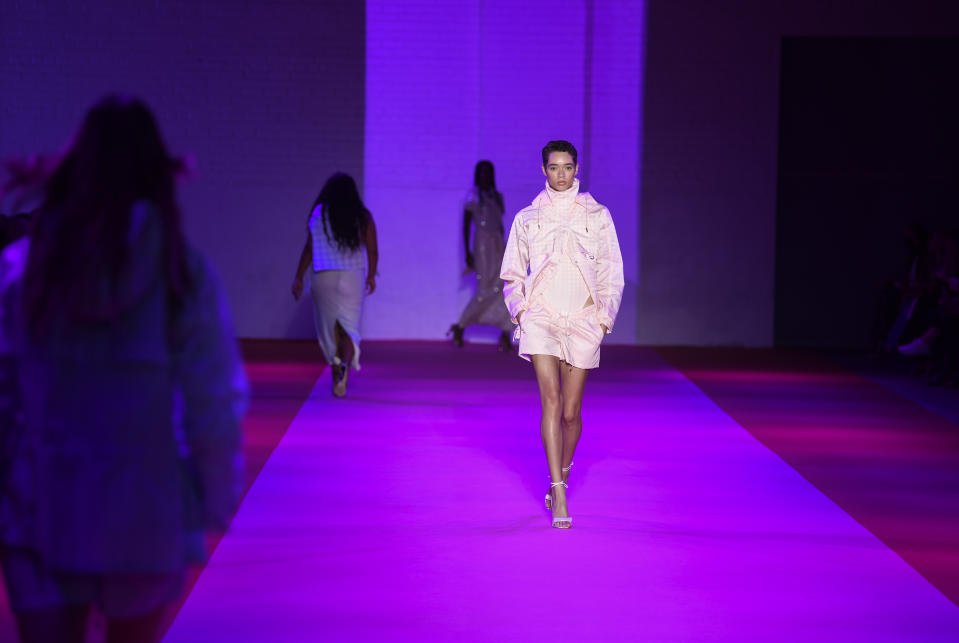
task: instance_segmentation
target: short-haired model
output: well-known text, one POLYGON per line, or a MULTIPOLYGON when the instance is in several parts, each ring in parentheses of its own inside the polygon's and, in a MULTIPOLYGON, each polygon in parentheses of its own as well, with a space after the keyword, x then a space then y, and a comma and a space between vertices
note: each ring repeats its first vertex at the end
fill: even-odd
POLYGON ((540 391, 542 408, 541 431, 549 468, 550 486, 545 501, 552 514, 552 527, 569 528, 571 524, 566 495, 574 453, 582 431, 581 409, 586 373, 599 365, 600 345, 605 335, 612 331, 624 288, 622 258, 614 225, 609 210, 588 194, 579 191, 577 150, 569 141, 550 141, 542 150, 543 172, 547 178, 546 186, 529 205, 514 217, 501 269, 505 300, 513 322, 519 325, 519 356, 532 362, 540 391))

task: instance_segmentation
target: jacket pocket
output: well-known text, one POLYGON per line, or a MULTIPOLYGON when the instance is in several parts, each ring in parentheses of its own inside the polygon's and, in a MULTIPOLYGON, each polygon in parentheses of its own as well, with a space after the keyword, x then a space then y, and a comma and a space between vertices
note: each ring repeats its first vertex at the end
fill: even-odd
POLYGON ((582 257, 591 264, 595 265, 597 260, 597 249, 595 244, 581 241, 577 244, 577 248, 582 257))

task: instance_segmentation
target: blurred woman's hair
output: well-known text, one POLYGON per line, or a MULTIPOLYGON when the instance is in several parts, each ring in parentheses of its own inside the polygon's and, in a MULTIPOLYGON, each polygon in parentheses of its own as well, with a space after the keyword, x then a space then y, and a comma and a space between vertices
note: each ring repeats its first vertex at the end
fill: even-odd
POLYGON ((494 167, 492 162, 488 160, 481 160, 476 163, 474 170, 474 185, 477 189, 481 200, 485 198, 491 198, 496 201, 500 208, 503 208, 503 198, 496 188, 494 167))
POLYGON ((162 267, 172 311, 181 304, 189 287, 185 244, 174 186, 176 175, 183 167, 170 157, 151 110, 140 100, 107 95, 89 110, 69 147, 44 184, 44 199, 34 221, 23 283, 24 311, 30 333, 37 339, 49 329, 53 315, 67 314, 67 321, 108 321, 123 313, 127 305, 118 291, 123 273, 136 258, 130 255, 131 211, 137 201, 148 201, 159 210, 163 233, 162 267))
POLYGON ((322 206, 323 231, 328 241, 332 241, 341 249, 357 250, 362 243, 372 216, 363 203, 354 180, 350 175, 338 172, 332 175, 325 183, 311 208, 311 214, 318 205, 322 206))

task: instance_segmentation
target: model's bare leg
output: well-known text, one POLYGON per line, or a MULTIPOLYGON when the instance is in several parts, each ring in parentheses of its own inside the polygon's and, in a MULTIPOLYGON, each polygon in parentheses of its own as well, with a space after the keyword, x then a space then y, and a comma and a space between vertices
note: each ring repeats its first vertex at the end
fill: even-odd
POLYGON ((585 383, 588 370, 574 367, 567 363, 560 364, 561 378, 562 416, 563 441, 562 468, 567 469, 564 473, 563 481, 568 483, 570 465, 573 461, 574 454, 582 431, 582 419, 581 412, 585 383))
POLYGON ((354 348, 352 340, 342 327, 338 320, 334 327, 334 335, 336 343, 336 358, 341 362, 337 365, 335 361, 331 368, 331 373, 333 381, 333 395, 336 397, 344 397, 346 393, 348 374, 354 355, 354 348))
POLYGON ((337 347, 336 354, 345 365, 349 366, 353 360, 354 348, 352 339, 346 331, 345 331, 337 320, 334 329, 335 338, 337 347))
MULTIPOLYGON (((541 425, 541 435, 546 453, 550 477, 553 482, 562 481, 563 435, 561 429, 562 405, 558 357, 547 355, 532 355, 531 357, 540 391, 542 412, 541 425)), ((553 490, 553 516, 562 517, 568 516, 565 488, 557 485, 553 490)))

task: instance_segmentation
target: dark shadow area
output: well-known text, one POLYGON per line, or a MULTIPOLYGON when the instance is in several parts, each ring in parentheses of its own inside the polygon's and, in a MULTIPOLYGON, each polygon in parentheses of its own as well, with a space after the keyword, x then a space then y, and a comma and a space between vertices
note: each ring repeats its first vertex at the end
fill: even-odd
POLYGON ((908 360, 861 351, 851 350, 829 350, 820 353, 842 368, 856 373, 939 415, 953 424, 959 434, 959 398, 954 387, 932 385, 924 378, 917 376, 917 363, 908 360))
POLYGON ((775 345, 782 347, 858 348, 872 345, 878 298, 882 282, 909 269, 904 233, 909 224, 920 223, 931 231, 951 231, 956 225, 959 158, 959 86, 955 83, 959 59, 959 38, 783 38, 782 51, 775 296, 775 345))

